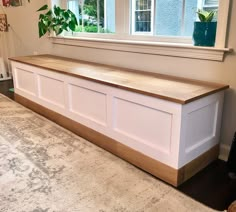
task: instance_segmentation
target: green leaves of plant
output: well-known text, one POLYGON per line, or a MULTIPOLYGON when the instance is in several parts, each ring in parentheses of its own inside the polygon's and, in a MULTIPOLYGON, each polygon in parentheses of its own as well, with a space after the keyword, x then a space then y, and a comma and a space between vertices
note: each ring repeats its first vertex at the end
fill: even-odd
POLYGON ((77 19, 74 13, 69 10, 61 9, 60 7, 56 6, 53 7, 53 10, 51 9, 48 10, 48 6, 49 5, 45 5, 36 11, 40 11, 49 10, 46 13, 42 14, 39 15, 38 30, 39 28, 39 37, 41 37, 47 33, 48 32, 55 32, 57 36, 58 35, 61 34, 63 31, 64 30, 68 31, 69 30, 75 31, 78 24, 77 21, 77 19))
POLYGON ((202 10, 198 9, 197 13, 200 21, 203 22, 211 22, 213 19, 216 13, 216 11, 210 11, 202 10))
POLYGON ((213 20, 215 13, 215 11, 211 11, 206 18, 207 23, 208 22, 211 22, 213 20))

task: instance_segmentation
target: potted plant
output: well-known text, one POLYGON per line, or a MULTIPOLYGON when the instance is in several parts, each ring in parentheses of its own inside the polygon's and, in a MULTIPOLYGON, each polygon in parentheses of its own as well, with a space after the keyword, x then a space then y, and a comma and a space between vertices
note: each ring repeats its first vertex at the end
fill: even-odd
POLYGON ((53 9, 49 9, 48 5, 47 4, 38 9, 37 12, 42 11, 47 11, 44 13, 39 15, 38 29, 39 31, 39 37, 41 37, 48 33, 54 32, 57 35, 61 34, 64 30, 69 31, 67 30, 75 31, 78 24, 77 19, 74 13, 68 9, 63 9, 58 6, 54 5, 53 9))
POLYGON ((195 46, 214 46, 215 44, 216 30, 217 26, 217 22, 212 20, 216 14, 216 11, 210 11, 200 10, 200 8, 197 12, 199 20, 201 21, 198 21, 194 22, 193 40, 195 46))

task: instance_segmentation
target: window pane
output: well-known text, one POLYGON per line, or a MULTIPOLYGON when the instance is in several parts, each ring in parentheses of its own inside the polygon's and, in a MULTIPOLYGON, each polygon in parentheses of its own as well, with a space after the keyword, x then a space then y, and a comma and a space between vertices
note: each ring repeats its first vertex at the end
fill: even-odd
POLYGON ((151 32, 151 0, 136 0, 135 3, 134 20, 135 28, 135 32, 151 32))
MULTIPOLYGON (((156 13, 155 20, 154 31, 156 35, 169 36, 192 36, 194 23, 197 19, 197 15, 196 12, 198 8, 200 0, 156 0, 156 13)), ((218 0, 203 0, 203 9, 207 10, 211 9, 217 9, 218 0)))
POLYGON ((136 27, 135 31, 138 32, 150 32, 151 30, 151 12, 147 11, 141 11, 137 12, 136 10, 135 21, 136 27))
POLYGON ((105 11, 106 11, 105 15, 106 13, 104 20, 104 28, 107 32, 111 32, 114 33, 115 31, 115 0, 106 0, 105 11))
POLYGON ((79 24, 79 25, 76 30, 78 32, 102 33, 110 33, 115 32, 115 0, 82 0, 68 0, 68 8, 73 12, 74 12, 77 17, 79 24))
POLYGON ((218 5, 218 0, 205 0, 205 5, 210 5, 208 6, 213 5, 218 5))
POLYGON ((196 21, 197 17, 196 13, 197 9, 198 0, 192 0, 190 1, 189 0, 185 1, 185 3, 184 20, 184 27, 182 33, 183 36, 192 36, 193 31, 194 21, 196 21))
POLYGON ((148 0, 148 9, 151 9, 151 2, 152 4, 151 0, 148 0))
POLYGON ((182 9, 182 4, 183 0, 156 0, 156 5, 155 30, 155 34, 158 35, 168 35, 177 36, 181 35, 181 29, 182 9))

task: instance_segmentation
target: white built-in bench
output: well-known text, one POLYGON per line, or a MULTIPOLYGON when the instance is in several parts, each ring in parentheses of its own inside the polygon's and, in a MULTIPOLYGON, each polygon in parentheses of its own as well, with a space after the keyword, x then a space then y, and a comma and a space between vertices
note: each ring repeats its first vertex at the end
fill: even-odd
POLYGON ((11 58, 14 82, 16 101, 30 108, 96 144, 173 185, 177 186, 189 178, 212 161, 218 157, 218 149, 224 91, 229 86, 212 83, 148 73, 86 62, 48 55, 37 55, 11 58))

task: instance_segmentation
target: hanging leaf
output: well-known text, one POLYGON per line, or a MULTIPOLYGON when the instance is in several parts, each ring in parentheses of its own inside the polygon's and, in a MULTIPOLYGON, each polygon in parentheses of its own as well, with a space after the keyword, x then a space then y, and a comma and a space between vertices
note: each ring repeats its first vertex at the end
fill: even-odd
POLYGON ((65 19, 68 19, 70 16, 68 12, 66 11, 64 11, 63 14, 62 14, 65 19))
POLYGON ((51 16, 52 15, 52 11, 50 10, 44 15, 51 16))
POLYGON ((62 28, 64 30, 68 31, 68 24, 67 23, 63 23, 62 28))
POLYGON ((56 6, 54 6, 54 14, 57 16, 59 16, 60 12, 60 8, 56 6))
POLYGON ((58 35, 62 33, 63 31, 62 27, 61 29, 60 27, 56 33, 56 35, 58 35))
POLYGON ((69 28, 73 31, 75 31, 76 27, 76 25, 74 21, 70 21, 69 24, 69 28))
POLYGON ((40 8, 36 11, 38 12, 39 11, 47 10, 48 9, 48 5, 46 5, 48 4, 44 5, 40 8))
POLYGON ((41 37, 46 34, 47 30, 46 31, 46 27, 43 22, 38 22, 39 36, 40 37, 41 37))

